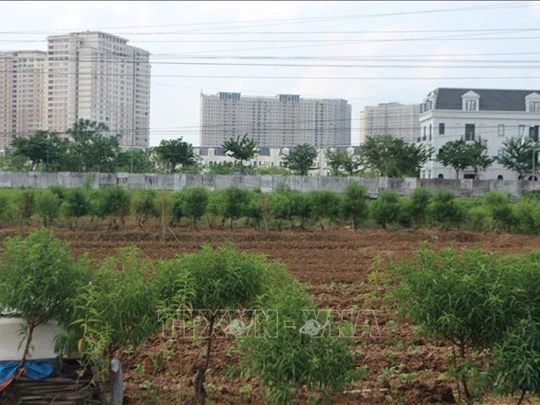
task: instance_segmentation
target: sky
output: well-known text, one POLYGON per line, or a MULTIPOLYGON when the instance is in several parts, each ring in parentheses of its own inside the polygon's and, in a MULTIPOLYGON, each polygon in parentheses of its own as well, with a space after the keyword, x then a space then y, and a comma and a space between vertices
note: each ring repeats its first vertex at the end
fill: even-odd
POLYGON ((221 91, 233 91, 248 95, 273 96, 280 93, 299 94, 304 97, 346 98, 352 106, 352 144, 357 146, 359 139, 359 114, 365 106, 386 102, 420 103, 429 92, 438 87, 521 89, 540 89, 540 1, 437 2, 301 1, 243 1, 97 2, 0 2, 0 50, 46 49, 46 36, 84 30, 101 30, 129 39, 129 44, 148 50, 152 55, 151 119, 151 146, 158 145, 161 140, 181 137, 197 146, 199 142, 199 124, 200 92, 211 94, 221 91))

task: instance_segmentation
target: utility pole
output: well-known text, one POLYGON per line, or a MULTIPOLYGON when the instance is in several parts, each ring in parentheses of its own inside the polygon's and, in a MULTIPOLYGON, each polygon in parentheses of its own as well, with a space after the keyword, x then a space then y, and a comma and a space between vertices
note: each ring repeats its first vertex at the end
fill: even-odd
POLYGON ((135 95, 136 87, 136 73, 135 50, 133 50, 133 62, 132 85, 132 140, 131 145, 130 168, 130 173, 133 173, 133 150, 135 142, 136 130, 136 93, 135 95))

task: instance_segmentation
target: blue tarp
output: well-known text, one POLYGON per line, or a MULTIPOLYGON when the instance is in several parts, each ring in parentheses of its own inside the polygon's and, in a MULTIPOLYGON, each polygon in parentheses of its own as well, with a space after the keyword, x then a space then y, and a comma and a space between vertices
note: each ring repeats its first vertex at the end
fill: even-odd
MULTIPOLYGON (((24 366, 25 376, 32 380, 40 381, 48 377, 52 374, 54 366, 54 360, 38 360, 34 361, 30 360, 25 362, 24 366)), ((0 362, 0 392, 7 387, 14 377, 20 362, 14 361, 8 362, 0 362)))

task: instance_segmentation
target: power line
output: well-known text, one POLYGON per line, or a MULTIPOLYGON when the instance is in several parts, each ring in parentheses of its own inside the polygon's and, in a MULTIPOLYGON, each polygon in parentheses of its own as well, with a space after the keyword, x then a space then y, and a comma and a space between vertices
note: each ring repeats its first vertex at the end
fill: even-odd
MULTIPOLYGON (((279 22, 287 24, 296 24, 303 23, 331 21, 347 19, 353 19, 383 17, 439 13, 465 11, 480 11, 513 8, 518 8, 531 5, 524 1, 518 2, 499 3, 469 7, 464 7, 441 9, 385 13, 350 15, 315 17, 293 18, 268 19, 243 21, 209 22, 186 23, 180 24, 154 25, 147 25, 107 27, 79 29, 79 30, 86 31, 105 30, 116 29, 135 28, 139 29, 144 28, 169 27, 191 26, 212 25, 238 25, 252 23, 258 23, 279 22)), ((77 29, 68 29, 41 31, 0 31, 0 34, 10 34, 33 33, 37 34, 72 31, 77 29)), ((264 26, 264 24, 258 24, 257 26, 264 26)), ((271 25, 277 24, 266 24, 266 26, 271 25)))

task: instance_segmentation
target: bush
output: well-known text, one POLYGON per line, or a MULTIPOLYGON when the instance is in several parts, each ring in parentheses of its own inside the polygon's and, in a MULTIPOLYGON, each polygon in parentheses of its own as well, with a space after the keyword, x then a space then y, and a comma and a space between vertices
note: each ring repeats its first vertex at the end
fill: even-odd
POLYGON ((60 198, 56 194, 49 190, 45 190, 38 193, 36 199, 36 212, 43 220, 43 225, 46 227, 50 227, 52 221, 58 217, 60 210, 60 198))
POLYGON ((475 230, 484 232, 492 230, 494 225, 494 221, 490 211, 487 207, 483 206, 478 206, 471 208, 468 212, 468 218, 471 228, 475 230))
POLYGON ((477 350, 489 349, 504 337, 506 331, 518 319, 522 312, 523 301, 516 298, 511 289, 518 286, 511 282, 515 274, 510 271, 512 261, 497 254, 485 254, 478 250, 464 250, 458 253, 453 248, 438 252, 425 249, 419 252, 414 260, 397 266, 397 272, 404 279, 394 292, 397 309, 413 323, 420 326, 427 336, 445 339, 457 349, 458 364, 454 364, 468 402, 475 395, 468 389, 468 375, 471 365, 467 357, 466 350, 470 348, 477 350))
POLYGON ((433 200, 429 206, 429 214, 433 222, 441 227, 442 229, 447 230, 453 227, 459 227, 465 218, 465 210, 455 201, 453 193, 448 190, 441 190, 434 194, 433 200))
POLYGON ((399 200, 398 209, 397 222, 401 227, 405 228, 409 228, 413 226, 414 206, 412 200, 408 198, 400 198, 399 200))
POLYGON ((383 190, 375 201, 371 203, 371 216, 376 223, 386 229, 387 229, 388 224, 394 223, 398 220, 399 212, 399 196, 394 192, 390 190, 383 190))
POLYGON ((75 218, 77 223, 78 219, 85 216, 89 215, 91 210, 90 203, 86 190, 79 188, 68 190, 65 200, 64 206, 65 214, 68 219, 75 218))
POLYGON ((143 190, 138 193, 134 198, 133 205, 133 209, 135 216, 136 222, 138 226, 143 226, 149 218, 158 218, 160 215, 160 211, 157 206, 156 200, 158 195, 157 191, 149 189, 151 190, 143 190))
POLYGON ((339 217, 340 211, 339 211, 341 202, 339 196, 333 192, 324 190, 325 191, 312 191, 307 196, 307 201, 311 209, 311 213, 314 219, 319 222, 320 227, 324 230, 322 222, 323 219, 327 219, 333 221, 339 217))
POLYGON ((130 196, 127 190, 119 186, 113 186, 98 190, 97 197, 98 197, 97 204, 97 210, 99 218, 106 218, 108 217, 112 219, 111 225, 116 223, 117 217, 124 225, 126 216, 129 214, 130 206, 130 196))
POLYGON ((249 191, 234 186, 224 189, 221 193, 221 200, 220 198, 221 205, 219 209, 221 218, 230 220, 230 228, 232 229, 234 220, 235 220, 245 215, 245 206, 249 203, 250 197, 249 191))
POLYGON ((35 328, 39 325, 52 321, 56 321, 66 326, 69 310, 78 292, 79 287, 85 283, 84 260, 79 262, 73 258, 68 244, 58 240, 49 231, 42 229, 24 238, 20 236, 6 239, 0 262, 0 308, 14 310, 14 316, 23 318, 27 323, 23 360, 27 358, 32 346, 32 335, 35 328))
POLYGON ((529 199, 523 199, 512 206, 512 215, 515 219, 515 224, 514 228, 518 233, 529 234, 540 234, 540 218, 538 213, 540 212, 540 203, 529 199))
MULTIPOLYGON (((304 386, 309 390, 322 389, 328 398, 329 394, 352 382, 352 357, 344 338, 337 339, 325 334, 309 334, 302 328, 291 328, 286 325, 307 325, 307 321, 313 318, 322 319, 312 299, 298 282, 290 277, 284 286, 271 285, 271 289, 258 300, 255 322, 259 333, 255 336, 250 336, 240 341, 240 350, 244 367, 249 374, 258 378, 261 383, 268 402, 272 404, 284 404, 290 402, 292 392, 304 386)), ((284 280, 281 275, 277 275, 278 279, 284 280)))
POLYGON ((17 207, 17 213, 19 217, 20 222, 22 223, 24 222, 28 224, 30 220, 34 213, 34 193, 31 191, 25 191, 18 195, 15 202, 17 207))
POLYGON ((14 205, 13 205, 8 197, 1 195, 0 196, 0 221, 5 222, 9 222, 14 219, 15 215, 15 210, 14 205))
POLYGON ((342 201, 341 210, 342 208, 342 216, 346 219, 350 220, 353 230, 357 229, 358 224, 362 224, 369 216, 369 212, 367 204, 365 200, 366 198, 366 188, 358 183, 354 182, 347 185, 342 201))
POLYGON ((492 219, 493 217, 495 228, 501 230, 510 231, 515 222, 508 195, 499 191, 493 190, 483 195, 483 202, 490 212, 492 219))
POLYGON ((182 214, 187 217, 191 218, 192 226, 197 229, 196 223, 206 212, 207 207, 209 200, 208 192, 205 188, 201 187, 195 187, 193 188, 188 188, 182 192, 181 203, 180 203, 182 214))
POLYGON ((424 225, 426 221, 428 212, 428 207, 431 200, 431 195, 430 191, 422 187, 414 189, 410 196, 410 209, 412 221, 417 229, 424 225))

